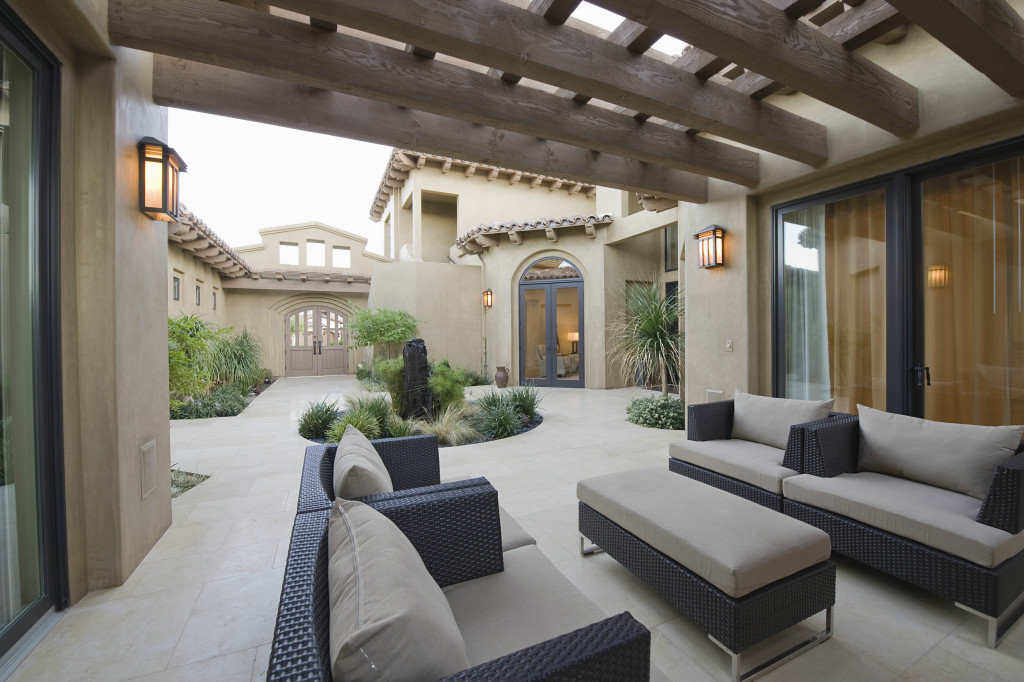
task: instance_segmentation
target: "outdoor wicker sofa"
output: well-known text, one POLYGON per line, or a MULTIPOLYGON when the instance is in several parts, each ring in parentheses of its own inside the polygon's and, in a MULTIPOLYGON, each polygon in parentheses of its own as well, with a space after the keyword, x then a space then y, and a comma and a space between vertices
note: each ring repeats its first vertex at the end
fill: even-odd
MULTIPOLYGON (((484 479, 470 479, 432 489, 363 498, 365 503, 384 514, 408 537, 432 577, 443 589, 465 643, 470 667, 443 679, 457 680, 551 680, 578 679, 617 681, 649 680, 650 668, 650 632, 627 612, 607 618, 531 544, 502 552, 496 490, 484 479)), ((271 682, 294 680, 331 681, 331 593, 328 583, 328 523, 332 508, 297 513, 292 535, 267 678, 271 682)), ((342 508, 360 503, 337 501, 342 508)))

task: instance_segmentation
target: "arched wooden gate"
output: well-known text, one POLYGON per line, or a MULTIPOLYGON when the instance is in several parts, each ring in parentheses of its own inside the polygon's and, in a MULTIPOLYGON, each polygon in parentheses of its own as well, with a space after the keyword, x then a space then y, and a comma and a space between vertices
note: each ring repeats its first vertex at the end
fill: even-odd
POLYGON ((309 305, 291 311, 285 315, 284 323, 285 341, 285 373, 286 377, 335 375, 348 373, 348 338, 345 315, 341 310, 323 305, 309 305))

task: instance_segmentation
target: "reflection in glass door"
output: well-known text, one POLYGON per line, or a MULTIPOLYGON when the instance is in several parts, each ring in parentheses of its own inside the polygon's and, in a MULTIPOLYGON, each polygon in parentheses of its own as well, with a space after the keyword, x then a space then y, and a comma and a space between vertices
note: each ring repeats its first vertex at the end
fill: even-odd
POLYGON ((924 349, 924 362, 917 367, 916 387, 923 392, 924 417, 941 421, 989 425, 1006 425, 1024 423, 1024 270, 1022 264, 1024 218, 1022 169, 1024 158, 1018 157, 922 181, 921 198, 924 349))
POLYGON ((543 386, 584 387, 583 319, 583 287, 581 274, 572 264, 560 259, 542 259, 529 268, 520 285, 520 383, 529 382, 543 386))
POLYGON ((61 449, 58 320, 55 217, 49 207, 55 187, 53 158, 49 147, 57 138, 52 111, 56 62, 35 43, 6 6, 0 2, 0 657, 51 608, 66 605, 66 566, 56 558, 65 547, 56 473, 61 449))

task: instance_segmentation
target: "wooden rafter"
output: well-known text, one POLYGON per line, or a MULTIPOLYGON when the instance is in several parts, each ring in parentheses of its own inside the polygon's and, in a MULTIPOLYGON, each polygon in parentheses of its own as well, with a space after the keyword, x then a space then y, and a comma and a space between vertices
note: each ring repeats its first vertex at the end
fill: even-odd
MULTIPOLYGON (((452 56, 488 66, 503 73, 514 73, 563 88, 563 92, 582 93, 636 111, 811 164, 820 164, 828 158, 825 127, 769 104, 757 103, 721 84, 711 83, 651 56, 635 54, 629 50, 630 32, 619 35, 622 45, 575 28, 553 25, 539 16, 499 0, 464 0, 456 4, 441 0, 278 0, 278 4, 297 12, 328 16, 349 27, 424 46, 452 56), (515 24, 515 32, 505 29, 515 24)), ((521 88, 511 91, 517 96, 534 98, 531 91, 521 88)))
POLYGON ((1024 18, 1004 0, 889 0, 891 5, 989 78, 1007 93, 1016 96, 1024 94, 1024 18))
MULTIPOLYGON (((387 103, 534 136, 751 186, 759 181, 757 153, 713 140, 687 135, 666 126, 640 123, 627 116, 595 107, 580 107, 562 97, 530 88, 513 88, 483 74, 437 60, 425 60, 401 50, 340 33, 317 32, 312 36, 308 27, 290 19, 267 15, 211 0, 110 0, 107 30, 114 44, 275 77, 305 85, 383 101, 387 103)), ((420 41, 408 40, 414 44, 433 47, 420 41)), ((318 17, 333 18, 317 11, 318 17)))
POLYGON ((557 24, 564 24, 575 10, 581 4, 581 0, 532 0, 529 9, 532 12, 539 14, 552 23, 557 24))
POLYGON ((761 0, 591 0, 594 4, 616 12, 637 23, 657 27, 666 33, 800 91, 895 134, 907 134, 915 130, 919 122, 917 89, 858 54, 851 53, 813 27, 791 17, 781 10, 761 0))
MULTIPOLYGON (((597 154, 581 148, 468 123, 343 94, 318 90, 271 78, 156 55, 154 59, 153 96, 158 104, 351 138, 374 143, 390 145, 519 170, 539 175, 568 177, 596 185, 647 192, 684 201, 701 203, 707 200, 707 178, 606 154, 597 154)), ((464 173, 471 177, 477 166, 469 165, 464 173)), ((410 169, 416 163, 409 159, 410 169)))

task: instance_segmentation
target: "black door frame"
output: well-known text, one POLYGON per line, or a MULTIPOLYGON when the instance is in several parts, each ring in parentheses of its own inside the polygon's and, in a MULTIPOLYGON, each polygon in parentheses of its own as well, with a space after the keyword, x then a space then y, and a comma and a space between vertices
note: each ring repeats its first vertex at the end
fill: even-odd
POLYGON ((772 207, 772 280, 771 284, 772 328, 772 390, 774 396, 784 397, 786 356, 783 287, 783 215, 792 211, 882 188, 886 189, 886 348, 887 412, 924 417, 924 386, 918 386, 915 364, 924 364, 924 295, 923 235, 921 206, 923 182, 932 178, 1024 155, 1024 136, 939 159, 772 207))
MULTIPOLYGON (((529 382, 537 386, 576 388, 585 388, 584 286, 582 277, 569 279, 519 281, 519 385, 529 382), (557 290, 573 288, 577 290, 579 339, 578 344, 578 368, 577 379, 561 379, 557 377, 557 290), (526 290, 545 290, 545 318, 546 379, 525 378, 526 359, 529 350, 526 346, 525 294, 526 290)), ((529 265, 525 272, 529 271, 536 263, 529 265)))
POLYGON ((37 236, 38 276, 36 282, 38 299, 33 312, 33 336, 39 340, 34 357, 37 471, 44 593, 17 616, 0 635, 0 657, 8 651, 52 608, 62 610, 70 606, 70 596, 65 503, 61 343, 59 198, 60 148, 60 100, 61 64, 55 56, 4 1, 0 0, 0 37, 36 74, 37 98, 35 104, 33 145, 37 158, 39 230, 37 236))

